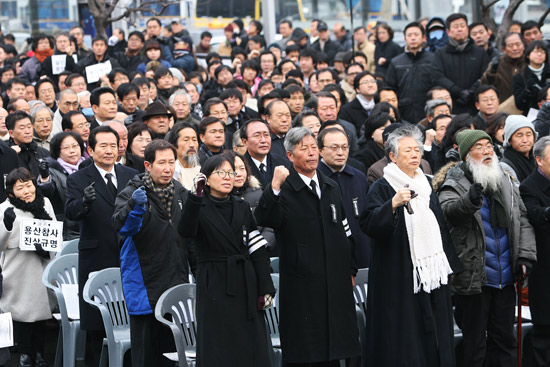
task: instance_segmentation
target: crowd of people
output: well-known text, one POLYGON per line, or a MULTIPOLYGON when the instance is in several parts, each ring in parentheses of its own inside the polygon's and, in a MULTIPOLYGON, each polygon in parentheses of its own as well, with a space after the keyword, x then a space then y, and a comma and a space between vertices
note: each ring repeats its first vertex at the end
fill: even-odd
POLYGON ((388 23, 348 30, 339 22, 331 30, 323 20, 312 20, 309 34, 286 19, 279 22, 280 41, 266 45, 261 22, 235 19, 223 29, 227 39, 215 50, 211 46, 212 33, 204 31, 197 45, 178 21, 163 26, 159 18, 148 19, 145 31, 115 31, 109 39, 97 35, 87 48, 80 26, 54 36, 38 34, 26 50, 16 49, 12 35, 3 35, 0 46, 0 239, 2 278, 0 310, 12 313, 19 366, 46 366, 44 331, 56 305, 41 282, 43 271, 54 255, 35 242, 33 251, 22 251, 19 237, 23 218, 63 221, 63 240, 78 239, 78 272, 81 328, 87 332, 88 358, 98 360, 104 335, 100 313, 83 300, 83 287, 93 272, 119 266, 131 327, 131 366, 171 365, 162 353, 175 351, 173 336, 154 316, 155 304, 166 289, 194 279, 197 285, 197 366, 270 366, 263 311, 271 306, 277 291, 283 366, 338 366, 341 359, 351 366, 514 366, 518 351, 514 327, 517 292, 523 294, 531 309, 533 328, 525 339, 524 366, 548 366, 550 341, 548 227, 550 220, 550 73, 547 44, 536 21, 514 22, 497 45, 489 26, 456 12, 445 19, 437 17, 411 22, 404 27, 404 48, 393 41, 394 31, 388 23), (362 268, 369 268, 365 334, 358 330, 353 292, 355 274, 362 268), (269 257, 280 257, 280 287, 276 291, 271 278, 269 257), (454 322, 462 330, 462 343, 455 351, 454 322), (206 67, 199 66, 198 57, 206 59, 206 67))

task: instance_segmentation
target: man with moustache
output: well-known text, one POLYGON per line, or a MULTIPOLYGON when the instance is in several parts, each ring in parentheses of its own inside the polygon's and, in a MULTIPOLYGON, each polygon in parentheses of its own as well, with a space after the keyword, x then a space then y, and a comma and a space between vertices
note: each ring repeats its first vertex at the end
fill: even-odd
POLYGON ((201 167, 198 152, 199 143, 198 140, 198 131, 194 124, 188 123, 177 123, 173 128, 168 135, 167 140, 177 149, 177 159, 175 165, 174 178, 182 184, 186 189, 191 190, 193 187, 193 180, 200 171, 201 167))
POLYGON ((512 177, 500 167, 490 136, 481 130, 464 130, 457 135, 458 150, 462 161, 446 171, 442 170, 436 177, 435 182, 444 177, 444 181, 439 190, 441 206, 457 252, 464 266, 464 271, 456 275, 451 285, 455 299, 455 318, 464 336, 463 365, 468 366, 515 366, 517 351, 514 324, 516 300, 514 282, 527 278, 536 259, 535 233, 528 221, 526 208, 512 177))

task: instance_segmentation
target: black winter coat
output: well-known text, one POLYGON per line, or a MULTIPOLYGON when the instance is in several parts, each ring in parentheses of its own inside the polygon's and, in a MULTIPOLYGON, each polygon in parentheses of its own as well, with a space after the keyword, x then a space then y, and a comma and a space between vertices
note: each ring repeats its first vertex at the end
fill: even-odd
POLYGON ((319 171, 317 171, 321 193, 321 199, 316 196, 293 168, 281 188, 279 196, 274 195, 271 184, 265 188, 255 213, 259 224, 273 228, 281 250, 280 261, 280 288, 279 292, 280 318, 279 326, 284 363, 309 363, 343 359, 358 355, 360 351, 351 277, 356 273, 355 252, 348 228, 343 202, 338 185, 319 171))
POLYGON ((550 287, 548 287, 548 281, 550 278, 550 222, 546 221, 543 216, 544 210, 550 206, 550 181, 537 170, 521 183, 520 188, 521 196, 526 207, 530 224, 534 227, 536 238, 537 260, 528 279, 529 293, 529 303, 533 324, 550 327, 550 315, 548 312, 550 305, 550 287))
MULTIPOLYGON (((103 330, 103 323, 99 311, 86 303, 83 299, 83 288, 91 272, 97 271, 107 268, 120 266, 119 249, 119 238, 113 225, 112 218, 114 209, 115 199, 108 189, 106 183, 93 163, 70 175, 67 179, 66 206, 65 215, 69 220, 80 221, 80 233, 78 267, 80 314, 80 321, 82 330, 103 330), (89 208, 85 207, 82 200, 85 188, 95 181, 96 198, 89 208)), ((136 175, 137 171, 121 165, 115 165, 117 184, 117 192, 120 193, 131 179, 136 175)))
POLYGON ((0 140, 0 203, 7 199, 7 194, 5 190, 5 179, 10 172, 14 169, 19 167, 19 163, 17 153, 5 142, 0 140))
MULTIPOLYGON (((23 167, 28 169, 32 173, 34 177, 38 178, 40 174, 38 166, 41 159, 45 159, 50 156, 49 151, 37 145, 33 140, 30 144, 19 144, 21 151, 17 154, 19 167, 23 167)), ((10 138, 8 144, 12 146, 16 145, 14 141, 10 138)))
MULTIPOLYGON (((82 74, 87 80, 86 71, 86 67, 100 63, 103 63, 107 61, 110 61, 112 69, 113 69, 121 66, 118 63, 115 58, 111 58, 106 52, 102 61, 98 61, 92 52, 88 57, 80 60, 77 65, 80 74, 82 74)), ((101 80, 93 83, 87 83, 87 88, 90 92, 97 88, 101 85, 101 80)))
MULTIPOLYGON (((52 60, 52 56, 48 56, 39 66, 37 72, 38 76, 46 76, 55 82, 56 87, 58 82, 59 74, 54 75, 53 73, 52 60)), ((65 55, 66 57, 65 71, 69 71, 72 73, 79 73, 80 71, 75 62, 73 57, 63 53, 55 51, 54 55, 65 55)))
POLYGON ((467 112, 473 115, 475 111, 474 106, 473 92, 476 87, 478 81, 486 70, 490 61, 484 49, 474 45, 473 41, 470 39, 468 44, 461 53, 453 46, 449 43, 444 47, 438 50, 435 54, 433 62, 433 74, 434 85, 439 85, 449 90, 453 99, 453 113, 456 114, 467 112), (469 89, 472 93, 466 104, 458 101, 462 91, 469 89))
POLYGON ((513 91, 516 107, 520 110, 522 110, 524 115, 528 114, 530 108, 538 109, 538 94, 546 85, 550 84, 550 67, 547 62, 545 67, 543 70, 541 80, 531 71, 527 65, 524 67, 523 71, 514 76, 513 81, 513 91))
POLYGON ((337 118, 347 121, 351 123, 355 126, 357 137, 360 137, 360 132, 362 127, 365 123, 370 114, 370 110, 368 111, 363 108, 361 104, 357 98, 343 106, 337 118))
POLYGON ((415 124, 421 121, 426 115, 424 108, 427 99, 426 94, 432 87, 432 63, 435 55, 425 49, 414 54, 408 51, 393 58, 386 73, 386 84, 397 91, 399 99, 399 110, 403 119, 415 124))
POLYGON ((320 40, 318 39, 311 45, 311 49, 312 48, 318 52, 324 52, 327 56, 328 62, 331 67, 333 64, 336 53, 340 52, 341 48, 339 43, 330 39, 325 42, 324 47, 322 50, 321 47, 320 40))
POLYGON ((391 40, 383 43, 378 41, 375 42, 375 57, 376 73, 386 74, 389 66, 393 58, 403 53, 403 48, 396 43, 391 40), (381 65, 378 64, 379 60, 381 57, 386 59, 385 64, 381 65))
MULTIPOLYGON (((361 218, 361 228, 374 239, 372 259, 369 274, 366 323, 367 327, 366 356, 363 366, 415 366, 451 367, 455 365, 454 352, 454 333, 451 294, 447 284, 429 293, 422 291, 415 294, 413 290, 413 269, 403 206, 392 212, 392 199, 396 192, 384 178, 380 178, 372 185, 367 197, 367 207, 361 218)), ((462 267, 452 244, 436 194, 432 193, 430 199, 430 208, 436 216, 441 232, 444 250, 450 265, 454 272, 461 271, 462 267)))
POLYGON ((254 236, 259 235, 247 202, 232 195, 226 202, 217 202, 206 193, 202 198, 190 194, 185 204, 178 230, 181 236, 195 239, 198 260, 197 275, 197 363, 203 367, 243 367, 270 366, 264 317, 264 312, 257 310, 258 297, 276 293, 270 275, 269 259, 263 241, 257 242, 260 246, 252 252, 254 245, 250 240, 254 236), (228 218, 224 213, 231 213, 228 218))

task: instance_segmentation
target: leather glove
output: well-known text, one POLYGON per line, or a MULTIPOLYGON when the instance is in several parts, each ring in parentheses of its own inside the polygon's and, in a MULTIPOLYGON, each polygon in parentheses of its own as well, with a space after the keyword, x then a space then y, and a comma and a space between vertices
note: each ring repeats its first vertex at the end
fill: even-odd
POLYGON ((34 243, 35 250, 37 255, 42 258, 47 259, 51 258, 49 252, 45 251, 39 243, 34 243))
POLYGON ((548 221, 550 221, 550 207, 546 207, 543 212, 542 217, 543 215, 543 220, 548 221))
POLYGON ((143 206, 147 203, 147 197, 144 186, 141 186, 133 192, 132 197, 136 205, 143 206))
POLYGON ((43 180, 44 179, 48 178, 50 174, 49 171, 49 165, 47 161, 45 160, 40 160, 38 165, 40 176, 43 180))
POLYGON ((519 258, 516 267, 515 275, 516 281, 520 281, 529 277, 530 274, 533 266, 531 261, 521 258, 519 258), (523 266, 525 266, 525 275, 523 272, 523 266))
POLYGON ((500 55, 497 54, 496 57, 495 55, 491 61, 491 71, 495 74, 499 66, 500 60, 500 55))
POLYGON ((460 104, 465 105, 469 103, 471 98, 472 93, 471 92, 470 90, 462 90, 460 93, 460 95, 457 101, 460 104))
POLYGON ((9 232, 13 229, 13 224, 16 218, 16 215, 13 207, 10 207, 5 210, 3 219, 4 225, 9 232))
POLYGON ((207 178, 206 177, 203 173, 199 173, 194 179, 194 183, 192 193, 199 197, 202 197, 207 178))
POLYGON ((445 157, 448 162, 457 162, 461 160, 459 152, 456 149, 452 148, 450 149, 449 149, 445 155, 445 157))
POLYGON ((469 198, 474 205, 476 206, 480 206, 482 202, 483 198, 482 199, 483 187, 480 183, 476 183, 472 185, 471 184, 468 194, 469 198))
POLYGON ((95 185, 95 182, 94 182, 88 186, 84 189, 83 203, 87 206, 91 205, 96 198, 96 193, 94 185, 95 185))

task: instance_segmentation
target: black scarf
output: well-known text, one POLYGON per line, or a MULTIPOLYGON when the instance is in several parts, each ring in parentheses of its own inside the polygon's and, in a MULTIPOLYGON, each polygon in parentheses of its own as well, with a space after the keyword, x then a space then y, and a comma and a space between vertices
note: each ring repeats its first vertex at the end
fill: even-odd
POLYGON ((7 196, 11 204, 16 208, 25 212, 31 213, 35 219, 53 220, 46 211, 44 198, 37 188, 35 195, 35 200, 28 203, 20 199, 10 195, 7 196))
MULTIPOLYGON (((485 189, 483 193, 487 199, 489 204, 491 219, 491 226, 494 228, 498 227, 503 228, 508 228, 508 217, 507 217, 501 190, 494 191, 489 189, 485 189)), ((473 183, 475 182, 473 175, 467 163, 460 164, 460 166, 468 180, 473 183)))
POLYGON ((518 180, 521 182, 529 176, 537 167, 536 161, 531 151, 528 158, 511 147, 507 147, 504 151, 503 157, 507 159, 512 163, 512 167, 515 171, 518 180))

